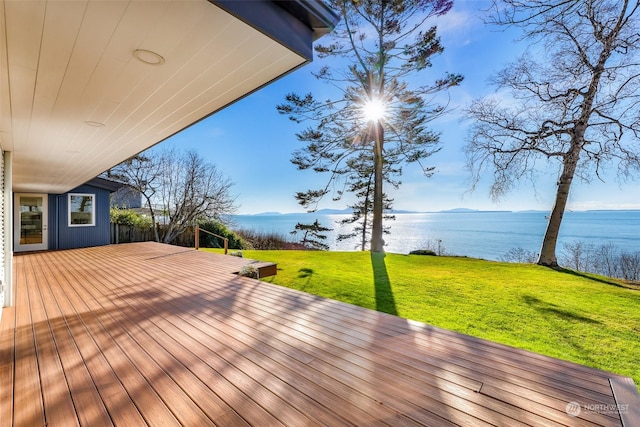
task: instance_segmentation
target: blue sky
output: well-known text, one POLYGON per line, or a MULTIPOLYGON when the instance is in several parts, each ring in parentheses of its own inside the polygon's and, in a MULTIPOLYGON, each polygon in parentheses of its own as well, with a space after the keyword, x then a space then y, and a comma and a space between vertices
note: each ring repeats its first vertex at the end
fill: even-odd
MULTIPOLYGON (((465 78, 461 86, 450 90, 452 112, 432 123, 432 128, 441 133, 442 150, 428 159, 426 164, 436 166, 436 174, 427 179, 417 167, 405 166, 402 178, 403 183, 399 190, 385 189, 392 196, 396 210, 435 211, 462 207, 485 210, 550 210, 555 194, 556 166, 540 171, 540 177, 535 184, 523 180, 517 188, 496 204, 488 194, 489 176, 473 192, 469 192, 470 184, 463 151, 468 123, 460 120, 460 110, 473 99, 494 93, 495 89, 487 83, 488 77, 516 58, 526 46, 515 41, 519 33, 500 31, 483 23, 482 17, 488 1, 456 0, 452 10, 436 22, 445 51, 433 59, 433 67, 417 76, 432 82, 446 71, 463 74, 465 78)), ((239 213, 248 214, 264 212, 304 212, 292 197, 295 192, 320 187, 326 183, 326 176, 307 171, 297 171, 290 161, 291 153, 303 145, 295 139, 295 132, 303 128, 277 113, 275 106, 281 103, 288 92, 305 93, 310 92, 322 99, 328 88, 310 74, 324 63, 321 59, 296 71, 167 140, 159 146, 171 146, 181 149, 195 149, 208 161, 213 163, 235 182, 233 190, 238 196, 239 213)), ((640 209, 640 181, 619 182, 614 174, 605 175, 606 182, 594 181, 587 184, 574 180, 568 208, 574 210, 599 209, 640 209)), ((318 208, 346 208, 346 201, 332 202, 329 196, 318 208)))

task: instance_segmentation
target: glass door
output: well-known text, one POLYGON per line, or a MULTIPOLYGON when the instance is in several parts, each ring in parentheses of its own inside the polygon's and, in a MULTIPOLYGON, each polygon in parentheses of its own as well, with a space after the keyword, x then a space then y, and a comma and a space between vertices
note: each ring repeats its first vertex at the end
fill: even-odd
POLYGON ((14 230, 14 251, 18 252, 25 251, 45 250, 48 249, 48 233, 47 198, 47 194, 31 194, 24 193, 20 194, 15 194, 15 216, 16 226, 14 230))

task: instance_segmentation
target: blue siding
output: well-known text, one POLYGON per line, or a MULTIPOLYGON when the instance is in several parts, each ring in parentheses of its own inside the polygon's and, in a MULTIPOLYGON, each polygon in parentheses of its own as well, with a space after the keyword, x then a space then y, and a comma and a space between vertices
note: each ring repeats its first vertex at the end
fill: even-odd
POLYGON ((106 245, 110 243, 110 194, 108 190, 101 189, 85 184, 74 189, 67 193, 60 195, 49 195, 49 249, 67 249, 106 245), (95 194, 95 226, 72 227, 68 226, 68 193, 95 194))

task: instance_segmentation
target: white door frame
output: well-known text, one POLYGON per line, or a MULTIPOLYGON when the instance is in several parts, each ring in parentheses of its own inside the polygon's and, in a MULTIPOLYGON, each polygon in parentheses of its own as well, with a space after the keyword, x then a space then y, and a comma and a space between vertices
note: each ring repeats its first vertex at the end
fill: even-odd
POLYGON ((15 193, 14 198, 14 217, 15 221, 14 228, 14 252, 18 252, 44 250, 48 250, 48 195, 39 193, 15 193), (42 203, 41 207, 42 211, 40 217, 35 220, 35 224, 24 224, 25 229, 23 229, 22 218, 28 218, 27 212, 21 212, 21 205, 20 201, 21 197, 42 197, 42 203), (24 233, 28 233, 32 226, 34 230, 41 231, 41 238, 39 242, 34 243, 20 242, 26 237, 24 233))

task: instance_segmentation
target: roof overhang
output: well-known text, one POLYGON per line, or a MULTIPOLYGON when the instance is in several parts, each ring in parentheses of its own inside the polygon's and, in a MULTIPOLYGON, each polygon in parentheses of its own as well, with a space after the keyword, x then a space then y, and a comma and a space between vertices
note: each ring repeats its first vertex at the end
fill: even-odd
POLYGON ((115 192, 126 186, 126 184, 116 181, 108 179, 101 177, 95 177, 85 183, 85 184, 104 190, 108 191, 111 193, 115 192))
POLYGON ((319 1, 251 1, 159 0, 104 1, 74 0, 0 0, 0 147, 12 153, 14 191, 63 193, 91 179, 105 170, 167 138, 311 60, 312 40, 326 32, 335 24, 335 16, 319 1))

